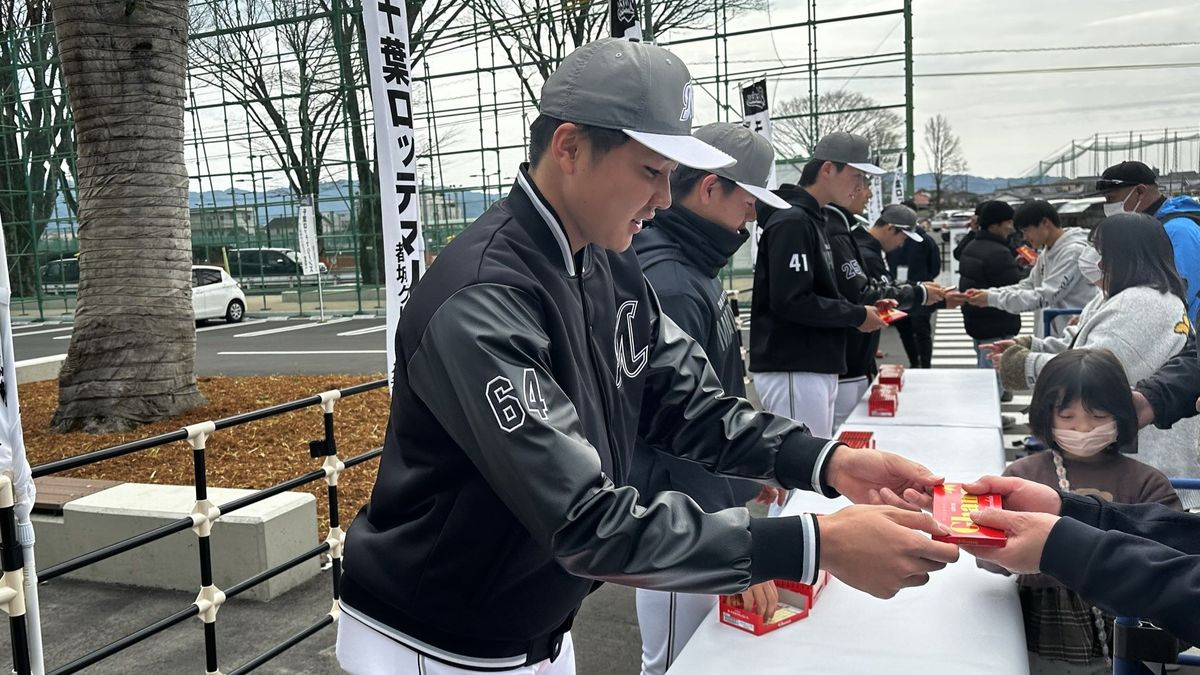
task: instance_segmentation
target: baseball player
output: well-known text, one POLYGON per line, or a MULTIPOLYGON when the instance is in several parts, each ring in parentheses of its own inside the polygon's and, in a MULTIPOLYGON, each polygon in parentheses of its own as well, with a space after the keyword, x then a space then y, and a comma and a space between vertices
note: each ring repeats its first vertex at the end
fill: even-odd
POLYGON ((643 506, 627 479, 635 440, 723 475, 751 478, 774 487, 809 489, 861 502, 878 500, 879 490, 928 490, 941 479, 897 455, 845 447, 811 435, 796 422, 755 411, 745 400, 725 395, 702 349, 663 313, 629 244, 643 222, 670 205, 669 175, 678 164, 711 169, 729 165, 733 159, 690 135, 693 106, 691 75, 676 55, 651 45, 607 38, 584 46, 569 55, 543 86, 540 115, 531 125, 530 164, 521 167, 512 191, 454 239, 412 294, 397 328, 395 381, 384 448, 372 497, 346 534, 337 647, 339 663, 349 673, 445 674, 483 671, 546 675, 570 675, 575 669, 569 629, 584 598, 603 580, 667 591, 731 594, 772 578, 812 581, 822 567, 850 585, 882 597, 927 581, 929 573, 958 558, 957 547, 933 541, 919 531, 942 532, 929 515, 884 506, 853 506, 830 515, 755 519, 740 507, 707 513, 685 494, 665 491, 643 506))

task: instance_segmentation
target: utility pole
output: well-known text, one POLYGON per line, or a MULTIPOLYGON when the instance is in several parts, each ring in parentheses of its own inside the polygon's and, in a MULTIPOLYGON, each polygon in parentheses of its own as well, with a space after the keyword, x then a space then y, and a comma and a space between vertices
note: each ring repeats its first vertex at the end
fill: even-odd
POLYGON ((912 7, 912 0, 904 0, 905 46, 905 80, 906 114, 906 165, 908 169, 905 188, 908 196, 914 195, 915 163, 913 83, 912 7))

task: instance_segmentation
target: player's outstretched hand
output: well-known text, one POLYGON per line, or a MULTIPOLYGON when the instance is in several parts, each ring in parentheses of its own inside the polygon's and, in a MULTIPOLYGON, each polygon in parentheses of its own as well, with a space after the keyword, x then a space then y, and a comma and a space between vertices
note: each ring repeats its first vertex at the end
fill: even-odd
POLYGON ((881 506, 855 505, 829 515, 817 516, 820 538, 820 566, 848 585, 880 598, 890 598, 903 588, 923 585, 929 581, 930 574, 957 560, 959 555, 958 546, 932 540, 926 534, 950 534, 949 530, 935 521, 931 515, 881 506))

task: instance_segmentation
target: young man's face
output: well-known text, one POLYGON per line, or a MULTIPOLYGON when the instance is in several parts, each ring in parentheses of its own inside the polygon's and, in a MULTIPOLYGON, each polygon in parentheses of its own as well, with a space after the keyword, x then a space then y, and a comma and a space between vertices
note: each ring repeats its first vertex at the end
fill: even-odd
POLYGON ((708 174, 695 185, 691 193, 685 198, 675 195, 676 199, 682 200, 684 206, 698 215, 734 232, 742 230, 748 222, 756 219, 755 208, 756 198, 740 186, 734 186, 732 190, 727 190, 720 179, 714 174, 708 174))
POLYGON ((1020 230, 1021 235, 1033 248, 1038 249, 1043 247, 1049 240, 1049 233, 1051 225, 1049 225, 1047 220, 1043 219, 1037 226, 1027 227, 1020 230))
MULTIPOLYGON (((861 198, 861 193, 865 192, 864 184, 867 179, 866 173, 847 165, 841 172, 837 172, 835 168, 831 171, 830 182, 831 194, 835 196, 833 201, 840 203, 844 200, 851 202, 861 198)), ((854 213, 862 211, 861 207, 854 213)))
POLYGON ((844 203, 838 199, 834 202, 843 206, 853 214, 860 215, 864 212, 872 196, 869 178, 864 176, 858 187, 852 194, 850 199, 844 203))
POLYGON ((904 231, 890 224, 885 227, 886 231, 884 235, 880 240, 881 246, 886 252, 890 252, 902 247, 908 238, 904 231))
POLYGON ((671 201, 669 177, 677 164, 631 139, 596 160, 589 142, 580 142, 576 161, 572 162, 574 170, 563 177, 564 208, 577 226, 584 241, 619 253, 630 246, 633 236, 641 230, 641 221, 652 219, 656 210, 669 208, 671 201))

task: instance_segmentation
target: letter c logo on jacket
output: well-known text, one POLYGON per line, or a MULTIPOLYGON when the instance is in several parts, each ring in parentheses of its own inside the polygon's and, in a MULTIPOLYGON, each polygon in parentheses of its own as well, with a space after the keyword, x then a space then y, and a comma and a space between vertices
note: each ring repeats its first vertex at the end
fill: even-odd
POLYGON ((617 365, 616 386, 621 387, 623 380, 623 376, 633 379, 639 375, 648 362, 648 347, 644 347, 638 351, 634 352, 634 343, 635 337, 633 325, 633 320, 637 313, 638 301, 630 300, 622 304, 617 312, 617 319, 615 329, 615 354, 617 365))

